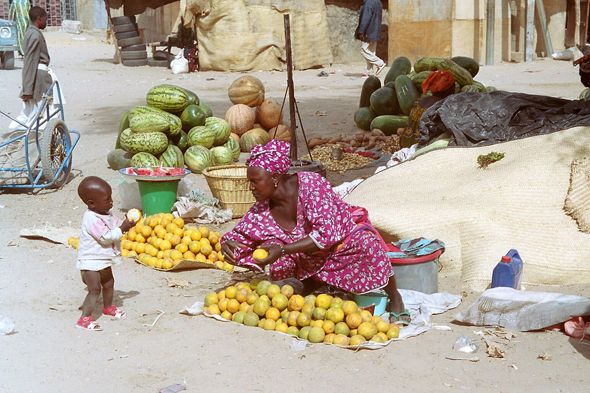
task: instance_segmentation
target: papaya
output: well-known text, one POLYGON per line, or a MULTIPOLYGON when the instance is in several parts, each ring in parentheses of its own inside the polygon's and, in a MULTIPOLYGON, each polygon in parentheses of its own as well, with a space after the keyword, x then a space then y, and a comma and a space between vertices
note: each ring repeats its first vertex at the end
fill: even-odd
POLYGON ((403 56, 399 56, 393 61, 392 65, 385 78, 384 83, 386 84, 389 82, 394 82, 399 75, 406 75, 410 73, 412 69, 412 63, 407 57, 403 56))
POLYGON ((479 70, 479 65, 475 59, 469 57, 461 56, 458 56, 451 58, 451 60, 460 66, 465 69, 470 73, 472 77, 474 77, 478 74, 479 70))
POLYGON ((396 93, 397 97, 401 111, 406 115, 409 114, 415 101, 419 98, 420 94, 411 80, 408 76, 404 75, 400 75, 395 79, 396 93))
POLYGON ((363 107, 365 108, 360 108, 355 112, 354 117, 355 122, 358 127, 364 130, 370 130, 370 126, 372 121, 376 116, 375 112, 369 107, 363 107))
POLYGON ((372 93, 370 99, 370 108, 374 111, 376 115, 394 115, 400 112, 400 108, 396 94, 395 90, 388 87, 381 87, 372 93))
POLYGON ((403 128, 407 125, 408 116, 404 116, 383 115, 374 118, 370 125, 371 130, 377 129, 381 130, 384 134, 388 136, 392 135, 396 135, 399 128, 403 128))
POLYGON ((381 88, 381 81, 375 76, 369 76, 364 82, 362 88, 360 97, 359 108, 370 107, 370 98, 372 93, 377 89, 381 88))

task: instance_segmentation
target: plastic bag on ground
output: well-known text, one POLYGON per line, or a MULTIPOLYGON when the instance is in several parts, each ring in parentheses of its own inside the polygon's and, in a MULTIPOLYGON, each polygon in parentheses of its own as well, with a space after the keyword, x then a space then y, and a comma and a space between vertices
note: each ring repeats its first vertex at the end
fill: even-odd
POLYGON ((182 51, 181 51, 176 55, 175 59, 171 61, 170 66, 172 70, 173 74, 185 73, 189 73, 188 61, 184 56, 182 51))
POLYGON ((506 287, 498 287, 484 291, 480 298, 466 309, 455 315, 456 320, 474 325, 485 326, 500 326, 511 330, 526 331, 542 329, 568 320, 575 316, 590 315, 590 299, 583 297, 557 293, 524 291, 506 287))

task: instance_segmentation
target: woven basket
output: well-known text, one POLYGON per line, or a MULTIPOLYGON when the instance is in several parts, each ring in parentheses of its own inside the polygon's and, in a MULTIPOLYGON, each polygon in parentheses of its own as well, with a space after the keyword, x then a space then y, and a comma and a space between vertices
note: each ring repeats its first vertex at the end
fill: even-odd
POLYGON ((233 218, 243 217, 256 200, 249 189, 249 182, 247 178, 247 166, 243 165, 228 165, 226 166, 219 166, 207 168, 202 172, 206 179, 212 193, 214 197, 218 199, 222 208, 232 210, 233 218))

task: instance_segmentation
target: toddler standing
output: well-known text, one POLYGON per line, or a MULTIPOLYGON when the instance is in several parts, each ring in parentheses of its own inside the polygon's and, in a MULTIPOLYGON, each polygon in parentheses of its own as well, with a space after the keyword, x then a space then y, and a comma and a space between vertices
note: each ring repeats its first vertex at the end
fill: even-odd
POLYGON ((123 232, 127 232, 135 224, 127 219, 121 224, 119 219, 110 212, 113 205, 111 194, 112 190, 109 184, 101 178, 95 176, 91 176, 83 179, 78 188, 78 194, 89 209, 83 215, 76 268, 80 269, 82 280, 88 287, 88 293, 82 306, 82 315, 76 324, 77 328, 95 331, 103 330, 93 319, 91 315, 102 289, 103 297, 103 314, 120 319, 126 318, 126 313, 113 305, 114 279, 111 266, 121 262, 120 251, 120 240, 123 232))

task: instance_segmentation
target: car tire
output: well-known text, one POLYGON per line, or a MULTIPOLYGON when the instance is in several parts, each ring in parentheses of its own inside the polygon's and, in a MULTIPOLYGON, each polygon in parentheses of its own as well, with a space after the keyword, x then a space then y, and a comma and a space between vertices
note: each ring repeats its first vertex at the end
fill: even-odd
POLYGON ((154 67, 169 67, 169 63, 171 63, 167 60, 162 60, 150 58, 149 60, 148 58, 148 65, 154 67))
POLYGON ((172 54, 166 51, 160 50, 156 50, 153 54, 153 58, 156 60, 166 60, 170 62, 171 61, 175 58, 175 55, 172 54))
POLYGON ((121 59, 124 60, 136 60, 147 59, 147 52, 145 51, 128 51, 124 52, 121 52, 121 59))
POLYGON ((9 70, 15 69, 14 68, 14 53, 13 51, 4 52, 4 53, 2 61, 4 69, 9 70))
POLYGON ((113 17, 111 19, 112 24, 115 25, 132 24, 136 22, 136 20, 135 15, 131 16, 127 16, 113 17))
POLYGON ((128 46, 135 45, 142 45, 144 40, 140 37, 131 37, 133 38, 128 38, 122 39, 117 41, 118 45, 123 48, 128 46))
POLYGON ((148 60, 146 59, 139 59, 135 60, 122 60, 122 64, 125 66, 134 67, 140 66, 144 66, 148 65, 148 60))
POLYGON ((122 52, 133 51, 146 51, 146 45, 140 44, 142 45, 130 45, 125 47, 121 49, 122 52))
POLYGON ((115 37, 119 40, 129 38, 138 37, 140 36, 138 32, 136 31, 131 31, 127 32, 115 33, 115 37))
POLYGON ((124 32, 137 31, 137 29, 136 25, 132 23, 127 23, 129 24, 115 25, 114 25, 112 30, 113 30, 114 33, 120 33, 124 32))

